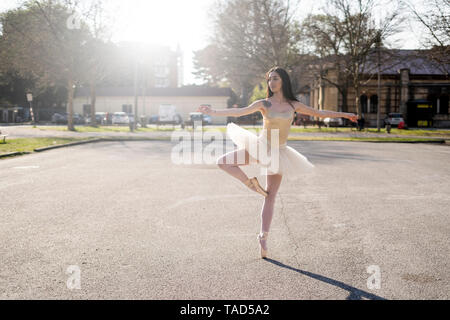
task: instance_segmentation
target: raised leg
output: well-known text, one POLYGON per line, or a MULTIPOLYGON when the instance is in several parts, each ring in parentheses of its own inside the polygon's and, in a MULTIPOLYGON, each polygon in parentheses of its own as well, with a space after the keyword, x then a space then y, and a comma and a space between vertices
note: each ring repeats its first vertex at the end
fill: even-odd
POLYGON ((223 170, 232 176, 244 183, 249 179, 242 169, 238 167, 241 166, 250 165, 250 156, 247 150, 243 149, 238 149, 225 154, 217 159, 216 163, 219 167, 219 168, 223 170))

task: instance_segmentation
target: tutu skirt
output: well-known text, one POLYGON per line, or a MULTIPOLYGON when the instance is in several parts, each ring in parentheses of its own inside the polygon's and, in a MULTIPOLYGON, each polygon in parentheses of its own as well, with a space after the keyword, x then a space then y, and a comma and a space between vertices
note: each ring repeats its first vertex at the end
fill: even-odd
POLYGON ((227 136, 237 145, 238 149, 246 149, 250 156, 250 164, 255 164, 261 167, 266 175, 280 174, 283 175, 283 179, 292 180, 301 179, 305 174, 313 172, 315 166, 303 155, 286 144, 274 147, 267 140, 267 135, 264 134, 258 135, 230 122, 227 126, 227 136))

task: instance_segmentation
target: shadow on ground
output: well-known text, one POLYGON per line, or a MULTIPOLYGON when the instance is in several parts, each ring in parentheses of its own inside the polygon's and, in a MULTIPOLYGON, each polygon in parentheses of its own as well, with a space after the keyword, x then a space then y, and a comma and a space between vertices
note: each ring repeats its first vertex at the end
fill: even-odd
POLYGON ((342 282, 323 276, 313 273, 295 268, 282 263, 276 260, 268 258, 264 259, 264 260, 276 265, 296 272, 301 274, 323 282, 333 285, 349 292, 349 294, 346 300, 360 300, 364 298, 371 300, 388 300, 378 296, 364 291, 346 284, 342 282))

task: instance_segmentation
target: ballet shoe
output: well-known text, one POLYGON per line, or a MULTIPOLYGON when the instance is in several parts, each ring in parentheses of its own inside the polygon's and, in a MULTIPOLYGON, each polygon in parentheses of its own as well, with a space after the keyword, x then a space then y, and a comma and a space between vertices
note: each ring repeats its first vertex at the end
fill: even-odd
POLYGON ((266 197, 268 196, 268 192, 263 189, 260 185, 256 177, 252 177, 254 178, 249 179, 245 182, 244 183, 245 185, 254 191, 259 193, 265 197, 266 197))
POLYGON ((262 257, 263 259, 267 258, 268 252, 268 250, 263 248, 262 244, 261 243, 262 239, 263 241, 267 241, 268 236, 268 232, 262 232, 258 234, 257 238, 259 242, 260 246, 261 259, 262 257))

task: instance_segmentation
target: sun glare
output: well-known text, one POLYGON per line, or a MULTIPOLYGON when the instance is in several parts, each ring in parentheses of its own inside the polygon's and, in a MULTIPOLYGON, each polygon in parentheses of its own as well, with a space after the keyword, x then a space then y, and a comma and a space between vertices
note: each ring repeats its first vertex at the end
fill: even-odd
POLYGON ((164 44, 173 44, 181 41, 183 33, 183 24, 187 14, 185 10, 187 1, 159 1, 135 0, 133 1, 123 1, 119 14, 121 19, 120 28, 117 32, 117 37, 123 40, 130 41, 135 41, 164 44))

